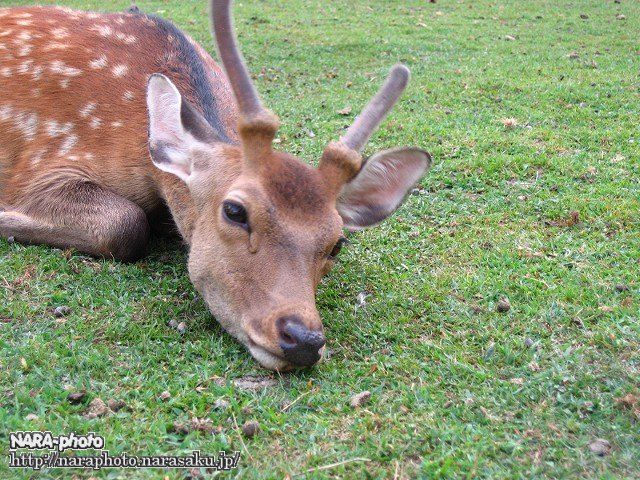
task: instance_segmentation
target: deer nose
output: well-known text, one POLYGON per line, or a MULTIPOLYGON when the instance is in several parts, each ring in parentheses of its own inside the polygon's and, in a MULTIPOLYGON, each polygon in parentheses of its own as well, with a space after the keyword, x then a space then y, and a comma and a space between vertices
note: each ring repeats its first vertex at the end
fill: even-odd
POLYGON ((299 317, 295 316, 287 316, 279 319, 277 323, 279 338, 279 343, 284 353, 284 358, 295 366, 313 366, 321 357, 319 351, 324 345, 326 340, 322 332, 318 330, 312 330, 305 326, 299 317))

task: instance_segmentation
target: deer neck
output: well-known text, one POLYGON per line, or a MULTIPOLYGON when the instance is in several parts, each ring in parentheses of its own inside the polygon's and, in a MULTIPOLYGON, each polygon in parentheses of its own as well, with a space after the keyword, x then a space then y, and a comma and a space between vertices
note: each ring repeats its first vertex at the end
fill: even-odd
POLYGON ((162 174, 160 182, 160 193, 171 213, 173 219, 181 236, 187 245, 191 245, 191 239, 193 231, 198 215, 197 208, 188 188, 183 182, 172 175, 168 174, 162 174))

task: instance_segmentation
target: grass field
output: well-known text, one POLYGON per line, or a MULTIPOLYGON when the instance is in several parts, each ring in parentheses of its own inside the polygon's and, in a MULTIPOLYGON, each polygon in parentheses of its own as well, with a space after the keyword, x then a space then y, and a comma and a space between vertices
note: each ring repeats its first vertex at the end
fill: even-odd
MULTIPOLYGON (((368 152, 397 145, 420 145, 433 154, 435 166, 397 215, 380 227, 353 236, 337 267, 322 284, 317 299, 328 337, 329 358, 312 370, 278 377, 260 369, 244 348, 222 332, 186 278, 186 251, 177 243, 156 240, 146 261, 126 265, 47 248, 0 243, 0 451, 7 452, 9 431, 95 432, 104 436, 110 454, 181 454, 241 450, 238 478, 284 478, 307 472, 306 478, 640 478, 640 195, 640 3, 628 0, 555 1, 363 1, 243 0, 235 9, 241 44, 265 101, 282 118, 281 147, 312 162, 377 88, 392 63, 403 61, 413 70, 413 81, 404 97, 368 147, 368 152), (127 407, 94 420, 83 417, 89 402, 95 398, 123 401, 127 407), (180 430, 193 418, 209 419, 216 433, 180 430), (247 376, 265 376, 275 380, 262 389, 242 389, 247 376), (261 429, 254 438, 243 437, 238 427, 247 421, 258 421, 261 429), (373 394, 368 404, 353 409, 349 398, 367 389, 373 394), (67 402, 67 393, 85 389, 88 395, 78 406, 67 402), (598 438, 608 440, 611 449, 596 455, 589 446, 598 438), (497 302, 505 296, 512 306, 507 313, 496 312, 497 302), (188 324, 184 335, 167 325, 171 319, 188 324), (72 312, 59 320, 52 311, 63 304, 72 312), (354 109, 347 117, 337 113, 346 107, 354 109), (357 300, 365 292, 366 306, 357 300)), ((204 1, 139 1, 140 9, 169 17, 212 52, 204 1)), ((185 471, 141 470, 74 471, 79 478, 185 478, 185 471)), ((81 8, 123 10, 126 1, 57 1, 81 8)), ((2 478, 28 478, 33 474, 8 470, 5 457, 0 463, 2 478)), ((44 471, 38 478, 68 478, 72 472, 44 471)), ((0 0, 2 6, 31 2, 0 0)))

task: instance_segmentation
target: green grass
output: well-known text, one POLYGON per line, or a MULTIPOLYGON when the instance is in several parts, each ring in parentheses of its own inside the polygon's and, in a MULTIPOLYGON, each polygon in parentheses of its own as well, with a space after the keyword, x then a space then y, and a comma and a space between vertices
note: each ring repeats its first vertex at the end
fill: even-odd
MULTIPOLYGON (((234 378, 264 374, 243 347, 221 332, 187 279, 185 253, 178 244, 157 242, 147 260, 130 266, 43 247, 27 247, 0 240, 0 443, 6 452, 8 431, 98 432, 112 454, 172 454, 242 450, 238 478, 280 478, 357 457, 368 459, 313 472, 307 478, 634 478, 640 477, 640 418, 615 400, 627 394, 640 394, 640 134, 640 4, 632 1, 452 1, 264 1, 239 1, 235 11, 241 42, 252 72, 266 103, 282 117, 281 147, 312 162, 375 91, 392 63, 403 60, 413 71, 411 87, 367 148, 369 152, 397 145, 419 145, 431 151, 435 166, 396 216, 381 227, 355 235, 336 268, 319 288, 318 302, 329 339, 330 358, 310 371, 278 377, 276 385, 252 394, 234 387, 234 378), (122 399, 130 408, 92 421, 82 417, 87 405, 69 405, 65 388, 88 390, 88 398, 122 399), (195 416, 210 418, 221 434, 174 433, 170 426, 195 416), (243 447, 236 424, 256 419, 262 430, 243 447), (596 438, 607 438, 613 450, 602 458, 587 447, 596 438), (371 402, 358 410, 348 405, 351 395, 370 389, 371 402), (57 305, 69 305, 73 312, 61 322, 51 315, 57 305), (513 305, 509 313, 496 313, 495 303, 505 295, 513 305), (188 322, 184 336, 166 326, 170 319, 188 322), (359 292, 369 292, 365 308, 356 308, 359 292), (231 403, 226 411, 212 408, 220 397, 231 403), (348 105, 355 112, 347 118, 335 113, 348 105), (512 129, 502 125, 505 117, 518 120, 512 129), (166 389, 173 395, 166 403, 157 398, 166 389), (578 223, 566 221, 577 211, 578 223)), ((139 1, 140 8, 172 19, 212 52, 204 1, 139 1)), ((185 472, 155 470, 75 472, 81 478, 184 478, 185 472)), ((127 1, 58 1, 73 7, 122 10, 127 1)), ((0 462, 1 477, 29 478, 29 472, 8 471, 5 461, 0 462)), ((42 478, 68 478, 72 472, 47 471, 42 478)))

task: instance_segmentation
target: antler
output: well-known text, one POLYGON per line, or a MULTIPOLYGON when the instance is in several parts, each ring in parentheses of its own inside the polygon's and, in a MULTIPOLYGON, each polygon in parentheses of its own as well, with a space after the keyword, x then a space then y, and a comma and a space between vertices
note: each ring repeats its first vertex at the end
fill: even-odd
POLYGON ((341 138, 339 142, 332 142, 326 147, 320 160, 319 167, 325 177, 327 183, 335 194, 339 193, 344 184, 356 176, 362 165, 362 158, 360 152, 372 134, 389 112, 407 85, 410 75, 409 69, 401 64, 396 64, 391 70, 384 84, 341 138))
POLYGON ((245 147, 245 155, 250 157, 254 152, 259 158, 265 149, 271 150, 271 145, 279 124, 277 117, 269 111, 263 107, 256 89, 250 77, 234 34, 230 9, 232 0, 211 0, 210 7, 212 32, 216 40, 218 52, 234 93, 240 112, 239 130, 245 147))
POLYGON ((406 87, 408 83, 410 75, 409 69, 405 66, 401 64, 396 64, 392 69, 384 84, 343 136, 340 141, 353 150, 360 151, 364 146, 374 131, 386 116, 397 101, 399 97, 406 87))

